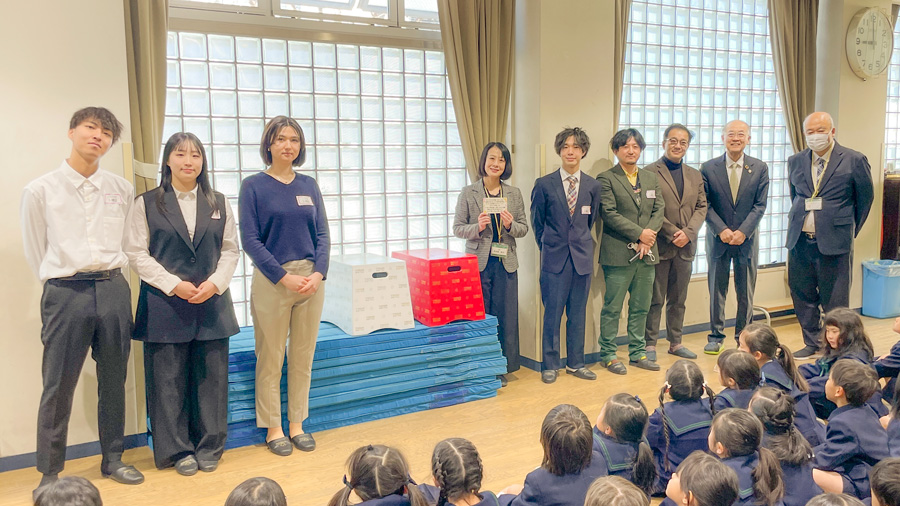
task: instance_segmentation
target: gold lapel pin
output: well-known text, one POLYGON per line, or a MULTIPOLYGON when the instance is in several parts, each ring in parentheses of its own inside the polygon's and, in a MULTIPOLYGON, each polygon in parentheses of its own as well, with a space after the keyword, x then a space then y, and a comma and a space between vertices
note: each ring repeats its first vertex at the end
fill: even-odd
POLYGON ((748 172, 748 174, 752 174, 752 170, 750 170, 749 165, 745 165, 744 167, 748 172))

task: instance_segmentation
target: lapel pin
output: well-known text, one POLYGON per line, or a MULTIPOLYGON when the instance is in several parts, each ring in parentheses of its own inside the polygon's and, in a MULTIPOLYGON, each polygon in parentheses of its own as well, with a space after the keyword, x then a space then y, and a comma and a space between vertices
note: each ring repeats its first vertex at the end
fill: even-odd
POLYGON ((752 174, 752 170, 750 170, 749 165, 745 165, 744 167, 748 172, 748 174, 752 174))

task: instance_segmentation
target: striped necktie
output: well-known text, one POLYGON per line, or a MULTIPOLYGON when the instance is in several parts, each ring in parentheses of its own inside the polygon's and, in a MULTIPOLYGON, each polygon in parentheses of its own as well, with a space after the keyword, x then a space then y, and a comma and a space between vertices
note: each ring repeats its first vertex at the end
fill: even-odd
POLYGON ((573 174, 565 178, 568 183, 567 195, 567 199, 569 210, 570 216, 574 215, 575 206, 577 198, 576 187, 576 178, 573 174))
POLYGON ((825 159, 821 157, 817 159, 816 173, 816 177, 817 181, 821 177, 823 172, 825 168, 825 159))

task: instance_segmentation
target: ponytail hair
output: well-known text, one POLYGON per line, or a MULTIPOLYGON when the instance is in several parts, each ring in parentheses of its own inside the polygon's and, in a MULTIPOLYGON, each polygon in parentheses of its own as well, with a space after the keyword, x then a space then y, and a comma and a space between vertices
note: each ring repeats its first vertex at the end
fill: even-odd
POLYGON ((474 445, 468 440, 461 438, 450 438, 439 442, 434 449, 431 463, 433 475, 440 491, 436 506, 444 506, 467 494, 479 495, 483 474, 483 468, 481 459, 474 445))
POLYGON ((733 505, 739 497, 739 482, 736 472, 725 464, 719 459, 707 453, 700 451, 694 451, 682 461, 677 470, 682 492, 693 496, 698 506, 733 505))
POLYGON ((871 341, 867 335, 862 321, 858 313, 851 309, 843 307, 833 309, 825 314, 820 341, 820 349, 822 350, 824 359, 829 359, 848 354, 856 354, 863 355, 870 363, 874 357, 874 351, 871 341), (826 338, 826 326, 833 326, 839 329, 838 349, 831 347, 826 338))
POLYGON ((555 407, 548 413, 543 421, 541 429, 541 440, 544 454, 541 467, 553 474, 559 476, 578 473, 590 465, 593 447, 593 435, 590 423, 586 415, 576 406, 569 404, 562 404, 555 407))
POLYGON ((763 426, 759 419, 748 411, 734 408, 730 408, 721 411, 715 416, 711 429, 711 442, 718 443, 724 447, 728 457, 746 456, 758 452, 758 465, 752 472, 754 494, 758 502, 771 506, 780 501, 784 495, 784 483, 781 469, 778 459, 771 451, 761 446, 763 435, 763 426))
POLYGON ((584 506, 649 506, 649 496, 634 484, 618 476, 604 476, 598 478, 592 483, 587 491, 585 499, 584 506))
POLYGON ((743 329, 741 338, 752 354, 758 352, 780 364, 789 378, 800 391, 809 392, 809 386, 807 382, 799 372, 791 351, 788 347, 780 343, 774 329, 768 325, 761 323, 753 323, 743 329))
POLYGON ((647 409, 643 402, 636 397, 626 393, 620 393, 612 396, 606 401, 603 419, 603 423, 609 427, 615 440, 621 443, 627 443, 638 444, 637 453, 633 462, 632 481, 649 496, 651 494, 657 479, 657 472, 652 450, 644 440, 649 418, 647 409))
POLYGON ((327 506, 348 506, 351 492, 355 492, 358 497, 364 501, 386 497, 390 495, 408 495, 411 506, 428 506, 425 498, 417 487, 413 486, 409 476, 409 467, 406 460, 398 450, 382 445, 368 445, 357 449, 349 457, 346 465, 349 477, 344 477, 345 487, 334 494, 327 506))
POLYGON ((708 396, 711 419, 715 414, 715 395, 711 388, 706 384, 702 372, 697 364, 691 360, 679 359, 666 371, 666 382, 659 392, 659 401, 662 417, 664 438, 666 442, 664 456, 664 470, 670 470, 668 455, 670 440, 669 428, 665 412, 665 397, 667 393, 675 401, 699 401, 705 392, 708 396))
POLYGON ((735 383, 738 390, 752 390, 759 386, 761 375, 759 366, 754 357, 748 353, 737 349, 729 349, 722 352, 717 359, 717 366, 723 378, 731 378, 735 383))
POLYGON ((763 446, 771 450, 780 461, 796 466, 803 466, 812 460, 812 449, 808 442, 794 425, 795 409, 796 401, 791 395, 777 388, 771 387, 761 387, 754 395, 750 402, 749 411, 755 415, 763 425, 765 432, 763 440, 763 446))

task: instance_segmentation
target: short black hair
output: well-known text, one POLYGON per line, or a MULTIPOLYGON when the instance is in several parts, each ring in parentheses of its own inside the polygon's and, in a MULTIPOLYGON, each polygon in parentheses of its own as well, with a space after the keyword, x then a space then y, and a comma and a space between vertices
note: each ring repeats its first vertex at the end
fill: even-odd
POLYGON ((298 122, 292 118, 285 116, 277 116, 266 124, 262 137, 260 145, 260 155, 266 167, 271 166, 272 162, 272 156, 270 148, 278 134, 284 127, 290 127, 296 131, 300 139, 300 148, 299 153, 296 158, 292 161, 292 166, 301 166, 305 161, 307 151, 307 147, 303 131, 298 122))
POLYGON ((633 138, 642 151, 645 149, 646 145, 642 135, 637 129, 631 128, 628 128, 617 131, 610 141, 610 147, 614 152, 627 144, 629 139, 633 138))
POLYGON ((567 140, 570 136, 574 136, 576 145, 580 147, 583 151, 583 159, 587 154, 591 144, 590 140, 586 132, 579 127, 567 127, 558 133, 555 139, 554 146, 556 153, 559 155, 567 140))
POLYGON ((486 161, 490 149, 496 147, 501 151, 502 155, 506 162, 505 169, 499 178, 502 180, 508 180, 511 176, 513 170, 511 156, 508 148, 502 142, 489 142, 484 148, 482 152, 478 167, 478 173, 479 177, 483 178, 487 176, 485 169, 486 161))
POLYGON ((248 479, 240 484, 230 493, 225 502, 225 506, 286 506, 286 498, 283 490, 277 482, 265 477, 257 477, 248 479))
POLYGON ((570 404, 561 404, 552 409, 546 416, 541 426, 541 441, 544 453, 542 467, 552 474, 559 476, 578 473, 587 468, 591 461, 593 445, 593 435, 590 423, 586 415, 578 408, 570 404))
POLYGON ((807 502, 806 506, 862 506, 865 504, 857 498, 844 493, 823 493, 814 497, 807 502))
POLYGON ((39 506, 103 506, 99 491, 91 482, 84 478, 76 476, 68 476, 60 479, 39 489, 34 505, 39 506))
POLYGON ((686 126, 680 123, 673 123, 667 127, 664 133, 664 140, 668 139, 669 134, 673 130, 682 130, 687 132, 689 142, 691 142, 694 136, 693 132, 689 130, 686 126))
POLYGON ((105 108, 92 106, 80 109, 74 113, 70 120, 69 129, 74 129, 84 121, 95 120, 100 124, 101 128, 112 132, 112 143, 115 143, 120 137, 124 126, 115 116, 112 112, 105 108))
POLYGON ((837 360, 831 370, 831 379, 834 385, 843 388, 848 403, 856 407, 862 406, 874 394, 878 387, 878 380, 876 372, 870 365, 854 360, 837 360))
POLYGON ((889 458, 881 461, 873 467, 870 476, 872 492, 882 506, 900 506, 900 458, 889 458))

